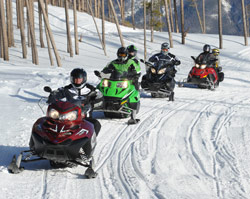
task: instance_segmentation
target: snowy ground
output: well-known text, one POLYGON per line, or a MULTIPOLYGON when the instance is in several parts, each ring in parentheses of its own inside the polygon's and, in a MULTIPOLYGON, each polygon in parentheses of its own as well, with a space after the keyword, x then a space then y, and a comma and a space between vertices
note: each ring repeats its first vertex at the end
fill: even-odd
MULTIPOLYGON (((66 34, 64 20, 64 9, 49 7, 50 20, 59 52, 62 59, 63 67, 50 66, 47 50, 39 48, 39 66, 31 65, 31 50, 27 60, 22 59, 19 31, 15 30, 15 39, 16 47, 10 49, 10 62, 0 61, 0 104, 1 108, 0 121, 0 198, 7 199, 14 198, 23 199, 44 198, 55 199, 59 198, 122 199, 128 198, 205 199, 223 198, 228 199, 241 199, 250 198, 250 134, 250 47, 244 46, 244 37, 228 36, 223 36, 223 44, 224 48, 221 52, 221 62, 225 75, 225 79, 215 91, 204 90, 192 88, 175 88, 175 102, 170 102, 166 99, 153 99, 147 94, 141 92, 141 107, 138 117, 141 121, 138 125, 128 126, 125 119, 108 120, 98 113, 102 128, 97 140, 98 144, 94 153, 98 175, 96 179, 85 179, 83 175, 85 169, 80 167, 67 169, 51 170, 48 161, 30 163, 22 173, 15 175, 8 173, 7 168, 13 155, 27 149, 32 126, 36 119, 44 115, 37 105, 39 98, 46 95, 42 88, 47 85, 54 89, 69 83, 69 72, 76 67, 83 67, 88 73, 88 81, 96 86, 99 80, 94 76, 93 71, 102 69, 109 61, 115 58, 117 49, 120 44, 114 24, 106 23, 107 57, 104 55, 91 17, 82 13, 78 14, 79 32, 83 34, 83 41, 80 45, 80 55, 70 58, 66 51, 66 34)), ((197 56, 206 42, 214 47, 219 43, 217 35, 188 34, 185 45, 180 44, 181 34, 174 34, 174 48, 170 51, 179 57, 182 63, 178 68, 176 80, 184 79, 192 66, 191 55, 197 56)), ((139 49, 139 57, 143 59, 143 31, 122 27, 126 45, 135 44, 139 49)), ((148 32, 148 55, 159 50, 161 42, 168 41, 168 33, 155 33, 155 43, 149 42, 150 34, 148 32)), ((145 73, 144 64, 141 72, 145 73)), ((101 30, 100 20, 98 23, 101 30)))

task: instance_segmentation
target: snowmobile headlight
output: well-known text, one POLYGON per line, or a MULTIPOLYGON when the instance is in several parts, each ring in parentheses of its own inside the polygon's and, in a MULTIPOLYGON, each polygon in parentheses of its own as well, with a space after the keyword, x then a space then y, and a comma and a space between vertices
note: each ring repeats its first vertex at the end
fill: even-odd
POLYGON ((52 109, 49 111, 49 115, 48 113, 49 117, 51 117, 53 119, 59 119, 59 115, 60 115, 58 111, 54 109, 52 109))
POLYGON ((206 68, 206 64, 202 64, 200 67, 201 69, 205 69, 206 68))
POLYGON ((157 71, 153 68, 151 68, 151 71, 154 75, 156 72, 157 71))
POLYGON ((78 111, 73 111, 69 112, 70 113, 60 115, 60 120, 67 120, 71 121, 76 120, 78 115, 77 112, 78 111))
POLYGON ((160 70, 159 69, 158 74, 164 74, 166 70, 166 68, 164 68, 160 70))
POLYGON ((104 81, 103 79, 102 86, 104 87, 108 87, 109 86, 109 82, 106 78, 104 81))
POLYGON ((199 64, 195 64, 195 67, 198 68, 201 66, 199 64))
POLYGON ((125 81, 117 83, 117 87, 120 88, 127 88, 128 86, 128 81, 125 81))

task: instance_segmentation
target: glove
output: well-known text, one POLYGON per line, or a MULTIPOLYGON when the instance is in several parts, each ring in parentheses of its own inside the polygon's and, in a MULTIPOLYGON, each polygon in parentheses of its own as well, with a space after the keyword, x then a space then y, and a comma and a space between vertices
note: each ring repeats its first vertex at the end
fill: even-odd
POLYGON ((51 92, 51 93, 48 98, 47 103, 49 104, 53 103, 57 101, 56 97, 55 92, 51 92))
POLYGON ((176 60, 175 63, 175 65, 180 65, 181 62, 178 60, 176 60))

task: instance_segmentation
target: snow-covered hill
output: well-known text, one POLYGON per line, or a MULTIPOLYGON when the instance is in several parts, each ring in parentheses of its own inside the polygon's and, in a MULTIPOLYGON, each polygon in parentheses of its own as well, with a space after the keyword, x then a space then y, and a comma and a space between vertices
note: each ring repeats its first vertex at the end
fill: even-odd
MULTIPOLYGON (((48 57, 47 49, 39 49, 39 66, 31 65, 31 50, 27 60, 22 59, 19 31, 15 30, 16 47, 10 49, 10 62, 0 61, 0 104, 1 108, 0 121, 0 198, 5 199, 15 198, 22 199, 47 198, 51 199, 82 198, 99 199, 116 198, 126 199, 135 198, 145 199, 149 198, 184 199, 223 199, 243 199, 250 198, 250 148, 249 144, 250 136, 250 79, 250 48, 243 45, 244 41, 242 37, 234 36, 223 36, 224 49, 221 50, 221 62, 225 75, 225 79, 215 91, 204 90, 192 88, 175 88, 175 102, 170 102, 166 99, 153 99, 147 94, 141 92, 141 107, 138 117, 142 121, 135 125, 128 126, 125 119, 105 119, 102 114, 96 114, 103 127, 97 139, 97 146, 94 154, 98 178, 89 180, 83 177, 84 171, 82 167, 59 169, 51 169, 48 161, 36 162, 25 165, 25 171, 16 175, 8 173, 7 168, 13 155, 27 149, 32 126, 36 119, 44 115, 37 105, 39 98, 47 95, 42 88, 47 85, 54 89, 69 84, 69 72, 76 67, 83 67, 88 73, 88 82, 96 86, 99 80, 94 76, 93 71, 102 69, 108 62, 116 57, 116 51, 120 44, 114 24, 106 23, 107 57, 104 55, 91 17, 83 13, 78 14, 79 33, 83 33, 83 41, 80 45, 80 55, 70 58, 67 53, 66 34, 64 20, 64 8, 49 7, 50 20, 63 65, 61 68, 50 66, 48 57)), ((186 45, 181 45, 181 35, 174 33, 174 48, 170 51, 180 58, 181 62, 176 77, 176 81, 185 78, 193 64, 190 56, 199 54, 204 44, 208 43, 215 47, 219 43, 217 35, 188 34, 186 40, 186 45)), ((135 44, 139 50, 138 56, 143 59, 143 31, 122 27, 126 45, 135 44)), ((168 33, 155 33, 155 43, 150 43, 150 33, 148 33, 148 54, 159 51, 161 42, 168 41, 168 33)), ((146 72, 142 64, 142 74, 146 72)))

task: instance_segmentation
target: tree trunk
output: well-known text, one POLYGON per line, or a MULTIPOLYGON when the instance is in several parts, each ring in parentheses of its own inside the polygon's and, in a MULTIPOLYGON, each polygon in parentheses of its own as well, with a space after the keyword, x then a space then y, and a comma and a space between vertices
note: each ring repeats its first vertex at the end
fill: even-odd
POLYGON ((242 7, 242 14, 243 22, 244 32, 244 36, 245 46, 248 46, 247 29, 246 26, 246 17, 245 12, 246 14, 245 9, 245 5, 244 0, 241 1, 242 7))
POLYGON ((45 47, 43 37, 43 28, 42 19, 42 15, 40 5, 38 5, 39 20, 39 32, 40 44, 41 48, 44 48, 45 47))
POLYGON ((70 57, 73 57, 72 42, 70 30, 69 18, 68 11, 68 0, 65 0, 65 14, 66 22, 67 38, 67 52, 71 53, 70 54, 70 57))
POLYGON ((150 9, 151 13, 151 25, 150 23, 151 31, 151 42, 153 42, 154 26, 153 28, 153 0, 151 0, 151 11, 150 9))
POLYGON ((3 53, 3 57, 5 61, 9 61, 8 43, 7 30, 5 19, 4 4, 3 0, 0 0, 0 5, 1 25, 2 39, 3 53))
POLYGON ((168 0, 169 6, 169 13, 170 17, 171 27, 172 31, 174 31, 174 24, 173 20, 172 9, 171 0, 168 0))
POLYGON ((104 49, 104 52, 106 52, 106 48, 105 33, 105 5, 104 0, 101 1, 102 6, 101 4, 102 12, 102 41, 104 49))
POLYGON ((27 49, 26 44, 25 31, 24 22, 25 24, 24 17, 23 2, 23 0, 17 0, 18 4, 19 19, 20 29, 21 40, 22 46, 22 50, 23 58, 27 58, 27 49))
POLYGON ((32 59, 32 63, 36 64, 37 65, 39 64, 38 59, 37 49, 36 42, 34 27, 33 20, 32 8, 31 3, 33 4, 33 0, 32 1, 28 0, 26 0, 26 4, 28 17, 28 22, 30 29, 31 43, 32 59))
POLYGON ((222 10, 221 1, 223 0, 218 0, 218 22, 219 36, 219 48, 222 49, 223 47, 222 32, 222 17, 221 8, 222 10))
POLYGON ((79 55, 79 49, 78 36, 78 32, 77 17, 76 2, 76 0, 73 0, 74 14, 74 29, 75 43, 75 54, 78 55, 79 55))
POLYGON ((202 34, 203 32, 203 27, 201 19, 198 8, 197 3, 195 0, 193 0, 194 6, 196 10, 197 16, 200 24, 201 30, 202 34))
POLYGON ((51 31, 47 15, 46 14, 44 7, 44 1, 42 0, 38 0, 42 10, 43 16, 45 21, 46 27, 48 31, 50 40, 52 44, 56 58, 58 66, 60 67, 61 66, 61 62, 60 57, 57 50, 54 40, 53 35, 51 31))
POLYGON ((168 9, 169 5, 168 7, 168 2, 169 1, 165 0, 165 9, 167 24, 168 28, 169 36, 170 47, 173 48, 173 47, 172 32, 170 23, 169 14, 169 10, 168 9))
MULTIPOLYGON (((146 0, 143 0, 144 14, 144 60, 148 59, 147 58, 146 42, 146 0)), ((146 69, 147 71, 147 68, 146 69)))
MULTIPOLYGON (((44 22, 45 30, 46 38, 47 42, 48 52, 50 60, 51 66, 54 66, 54 63, 51 51, 50 40, 47 27, 46 27, 45 23, 45 19, 44 17, 44 22)), ((48 18, 48 9, 47 0, 45 0, 45 7, 46 15, 48 18)), ((41 5, 39 3, 39 5, 41 9, 41 5)))
POLYGON ((120 39, 121 44, 124 48, 125 47, 122 34, 120 28, 116 13, 113 5, 112 0, 109 0, 110 5, 115 21, 116 25, 120 39))
POLYGON ((177 9, 176 0, 174 0, 174 6, 175 20, 176 32, 179 33, 179 29, 178 20, 178 16, 177 9))
POLYGON ((184 5, 183 0, 181 0, 181 6, 180 4, 181 8, 180 10, 181 14, 181 24, 182 38, 182 44, 185 44, 185 37, 184 22, 184 5))
POLYGON ((205 34, 206 33, 206 29, 205 16, 205 0, 203 0, 203 33, 205 34))
POLYGON ((98 27, 95 20, 94 15, 94 14, 91 7, 90 6, 89 0, 87 0, 87 3, 88 5, 93 19, 97 32, 100 42, 104 51, 105 57, 107 55, 106 52, 106 48, 104 48, 104 45, 101 38, 98 27))
POLYGON ((132 22, 133 28, 135 31, 135 24, 134 11, 134 0, 131 0, 131 12, 132 22))

